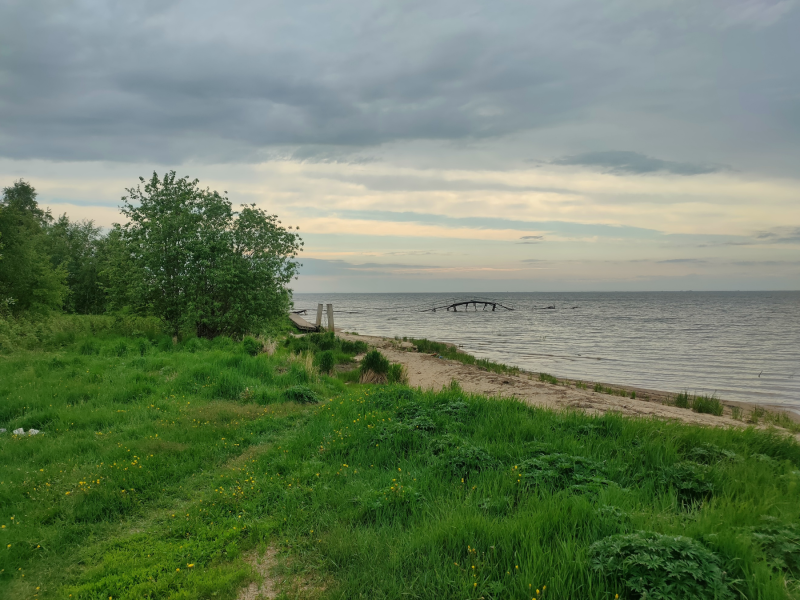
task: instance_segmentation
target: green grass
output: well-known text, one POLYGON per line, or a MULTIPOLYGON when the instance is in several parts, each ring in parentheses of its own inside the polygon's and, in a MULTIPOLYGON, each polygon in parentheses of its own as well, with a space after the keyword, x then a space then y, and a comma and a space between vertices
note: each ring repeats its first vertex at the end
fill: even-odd
POLYGON ((769 431, 700 428, 665 422, 534 409, 519 402, 468 396, 455 385, 438 393, 424 393, 401 386, 360 386, 315 373, 310 356, 282 347, 273 355, 250 355, 244 345, 225 339, 168 344, 158 337, 123 337, 110 331, 94 337, 78 336, 58 350, 17 351, 0 359, 0 427, 41 429, 45 434, 31 437, 0 436, 0 598, 116 599, 121 598, 236 598, 239 589, 256 577, 244 558, 269 547, 278 550, 283 577, 321 598, 599 598, 639 598, 638 586, 672 582, 672 597, 719 597, 773 599, 796 598, 800 543, 800 447, 791 439, 769 431))
POLYGON ((593 391, 606 394, 619 396, 624 397, 629 397, 632 399, 636 399, 636 391, 629 391, 624 389, 605 386, 599 383, 595 383, 593 387, 593 391))
POLYGON ((539 380, 543 382, 549 383, 554 385, 558 385, 559 381, 558 378, 555 377, 546 373, 540 373, 539 376, 539 380))
POLYGON ((676 395, 673 402, 675 406, 682 408, 689 408, 698 413, 711 414, 717 416, 722 416, 724 411, 724 406, 720 400, 712 396, 693 396, 684 391, 676 395))
POLYGON ((521 372, 519 368, 498 363, 485 359, 479 359, 471 355, 458 350, 455 346, 439 342, 422 339, 411 338, 407 340, 414 344, 419 352, 439 355, 444 358, 458 361, 468 365, 476 365, 484 369, 500 374, 506 374, 517 375, 521 372))

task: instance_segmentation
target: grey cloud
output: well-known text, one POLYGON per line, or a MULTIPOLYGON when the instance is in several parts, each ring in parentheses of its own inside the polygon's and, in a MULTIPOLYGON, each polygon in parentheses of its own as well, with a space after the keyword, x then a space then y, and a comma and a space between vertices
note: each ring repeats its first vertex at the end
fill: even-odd
POLYGON ((160 5, 35 1, 5 3, 0 10, 0 59, 2 103, 0 107, 0 150, 5 156, 66 159, 159 160, 198 158, 214 160, 261 159, 264 147, 291 144, 367 146, 405 139, 452 139, 492 137, 555 120, 576 105, 563 97, 564 74, 558 65, 535 60, 539 50, 524 42, 524 26, 485 8, 459 19, 449 19, 456 4, 389 6, 358 2, 301 6, 231 2, 220 15, 218 3, 186 1, 160 5), (494 28, 513 29, 512 36, 497 36, 494 28), (536 111, 522 110, 534 104, 536 111))
POLYGON ((707 261, 699 259, 687 258, 682 258, 680 259, 675 259, 661 260, 656 262, 659 264, 672 264, 670 263, 679 264, 703 264, 707 262, 707 261))
POLYGON ((528 236, 523 236, 518 239, 525 240, 542 240, 544 236, 540 235, 526 235, 528 236))
POLYGON ((767 231, 758 232, 749 237, 743 237, 738 239, 707 243, 698 245, 698 247, 721 246, 750 246, 773 245, 789 245, 800 244, 800 227, 785 226, 783 227, 777 227, 767 231))
POLYGON ((308 145, 298 148, 287 154, 275 155, 276 158, 304 163, 329 164, 341 164, 360 165, 372 163, 379 161, 377 156, 369 155, 365 155, 358 153, 357 149, 345 147, 337 147, 308 145))
POLYGON ((307 176, 322 179, 327 179, 360 185, 370 190, 386 192, 465 191, 538 192, 575 196, 575 192, 558 188, 527 186, 518 186, 492 181, 483 181, 464 179, 446 179, 439 177, 426 177, 406 175, 371 175, 367 174, 349 175, 330 173, 323 174, 311 174, 307 176))
POLYGON ((762 261, 735 261, 730 264, 737 266, 754 267, 779 266, 791 266, 800 267, 800 263, 797 261, 775 260, 764 260, 762 261))
MULTIPOLYGON (((468 143, 565 125, 571 132, 602 121, 643 141, 626 147, 648 148, 651 140, 663 138, 680 147, 689 146, 699 124, 710 137, 729 133, 741 146, 797 148, 800 128, 794 101, 799 89, 789 56, 797 54, 798 10, 776 0, 735 0, 728 1, 723 24, 716 6, 682 0, 664 5, 624 0, 612 3, 550 0, 534 3, 457 1, 388 3, 352 2, 259 3, 232 0, 224 5, 208 0, 109 2, 98 0, 7 0, 0 5, 0 155, 17 159, 144 161, 252 161, 273 159, 276 147, 301 146, 292 161, 357 162, 374 158, 360 149, 399 141, 422 140, 468 143), (761 139, 754 141, 746 117, 757 115, 761 139), (631 114, 648 123, 648 132, 637 136, 631 114)), ((642 155, 592 158, 578 141, 569 158, 629 173, 668 172, 691 175, 717 168, 691 163, 661 161, 642 155)))
POLYGON ((662 172, 686 176, 706 174, 720 171, 724 169, 719 166, 670 161, 654 158, 637 152, 625 151, 598 151, 566 156, 553 160, 551 164, 595 167, 603 171, 618 174, 646 174, 662 172))
POLYGON ((787 243, 791 244, 800 242, 800 227, 780 227, 771 230, 757 233, 754 237, 760 242, 779 244, 787 243))

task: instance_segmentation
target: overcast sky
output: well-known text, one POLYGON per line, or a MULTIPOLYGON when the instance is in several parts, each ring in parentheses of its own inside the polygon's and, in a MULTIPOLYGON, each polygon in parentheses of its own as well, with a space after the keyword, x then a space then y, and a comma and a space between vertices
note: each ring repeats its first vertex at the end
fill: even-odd
POLYGON ((300 228, 306 243, 297 291, 451 291, 800 289, 800 0, 697 0, 383 1, 275 2, 0 0, 0 187, 21 177, 31 182, 51 211, 108 225, 119 220, 119 199, 138 177, 173 169, 227 193, 236 204, 254 202, 300 228))

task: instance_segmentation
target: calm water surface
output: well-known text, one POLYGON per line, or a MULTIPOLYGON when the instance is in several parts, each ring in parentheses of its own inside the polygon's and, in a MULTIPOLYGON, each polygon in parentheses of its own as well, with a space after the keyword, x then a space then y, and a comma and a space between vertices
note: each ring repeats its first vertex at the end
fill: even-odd
POLYGON ((546 372, 559 376, 670 391, 716 394, 719 398, 778 404, 800 411, 800 292, 670 292, 666 293, 517 293, 477 294, 473 297, 490 298, 515 307, 515 311, 471 309, 457 312, 419 312, 425 308, 446 303, 450 298, 467 299, 472 294, 295 294, 295 307, 310 309, 308 319, 313 321, 317 302, 334 303, 336 327, 369 335, 422 337, 455 343, 471 354, 537 372, 546 372))

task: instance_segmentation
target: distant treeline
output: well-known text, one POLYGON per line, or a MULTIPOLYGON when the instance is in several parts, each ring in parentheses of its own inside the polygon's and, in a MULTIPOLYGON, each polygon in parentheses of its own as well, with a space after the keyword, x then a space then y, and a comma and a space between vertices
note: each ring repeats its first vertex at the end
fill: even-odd
POLYGON ((160 179, 157 174, 126 191, 121 208, 122 224, 115 224, 107 232, 90 220, 71 221, 65 213, 57 218, 39 206, 35 189, 23 179, 4 189, 0 206, 0 319, 43 316, 55 313, 89 314, 123 313, 159 317, 170 334, 186 333, 209 337, 257 332, 286 313, 291 301, 290 281, 295 278, 299 264, 295 260, 303 244, 298 234, 282 226, 277 217, 248 204, 235 211, 227 197, 199 186, 198 182, 169 172, 160 179))

